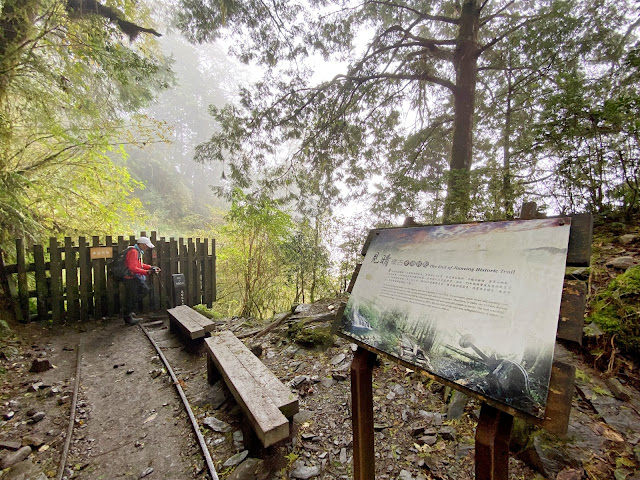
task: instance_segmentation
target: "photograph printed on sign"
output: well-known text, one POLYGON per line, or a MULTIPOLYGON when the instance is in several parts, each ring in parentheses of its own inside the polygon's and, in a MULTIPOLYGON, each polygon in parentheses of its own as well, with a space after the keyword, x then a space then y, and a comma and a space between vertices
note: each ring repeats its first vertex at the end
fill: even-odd
POLYGON ((570 225, 570 218, 549 219, 390 229, 378 230, 373 236, 339 326, 340 332, 349 337, 478 393, 540 418, 545 411, 562 292, 570 225))

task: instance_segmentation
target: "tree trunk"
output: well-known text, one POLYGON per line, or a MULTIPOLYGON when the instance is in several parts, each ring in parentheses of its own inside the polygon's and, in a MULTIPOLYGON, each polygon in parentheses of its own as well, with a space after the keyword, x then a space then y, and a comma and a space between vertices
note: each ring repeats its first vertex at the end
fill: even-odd
POLYGON ((477 40, 478 35, 480 11, 479 0, 465 0, 462 6, 456 49, 454 55, 454 65, 456 73, 456 85, 454 91, 454 120, 450 167, 443 218, 444 223, 449 223, 468 220, 470 208, 470 173, 472 161, 473 135, 473 119, 475 108, 475 93, 477 81, 477 61, 479 53, 477 40))
POLYGON ((506 102, 505 123, 503 135, 503 176, 502 189, 503 205, 506 218, 510 219, 514 218, 513 196, 511 182, 510 142, 511 137, 512 115, 512 83, 511 72, 507 69, 507 95, 506 102))

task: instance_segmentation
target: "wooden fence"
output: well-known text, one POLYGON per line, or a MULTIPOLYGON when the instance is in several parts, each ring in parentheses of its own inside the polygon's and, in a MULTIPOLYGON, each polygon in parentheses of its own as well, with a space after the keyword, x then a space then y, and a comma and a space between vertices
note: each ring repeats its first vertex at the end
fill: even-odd
MULTIPOLYGON (((42 245, 33 245, 30 252, 26 252, 24 242, 16 239, 17 264, 4 265, 4 273, 13 292, 16 316, 21 321, 51 319, 54 323, 66 320, 83 320, 119 314, 124 297, 124 286, 110 275, 107 265, 111 258, 96 258, 110 255, 114 258, 129 245, 135 244, 136 237, 117 237, 117 242, 109 235, 102 244, 100 236, 92 236, 90 245, 86 237, 80 237, 76 243, 68 236, 61 245, 55 238, 51 238, 48 250, 42 245), (36 298, 36 312, 30 312, 30 298, 36 298), (33 262, 26 262, 31 257, 33 262)), ((181 273, 185 275, 186 285, 184 295, 184 303, 190 306, 205 304, 210 308, 216 298, 216 280, 215 239, 157 238, 156 232, 152 232, 150 238, 155 247, 144 254, 144 263, 161 267, 162 273, 150 276, 150 291, 139 306, 138 312, 156 311, 173 306, 172 285, 172 274, 181 273)))

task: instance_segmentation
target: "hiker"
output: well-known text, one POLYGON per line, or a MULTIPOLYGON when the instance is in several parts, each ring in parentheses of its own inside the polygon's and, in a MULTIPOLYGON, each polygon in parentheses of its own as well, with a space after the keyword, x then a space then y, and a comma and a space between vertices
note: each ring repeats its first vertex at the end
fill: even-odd
POLYGON ((125 287, 126 296, 126 300, 123 318, 126 325, 134 325, 139 323, 141 319, 135 317, 134 311, 142 297, 151 289, 147 283, 147 277, 152 273, 158 273, 162 270, 158 267, 151 266, 143 263, 142 259, 144 252, 155 247, 148 238, 143 236, 138 238, 136 245, 128 250, 125 259, 125 264, 128 270, 123 279, 125 287))

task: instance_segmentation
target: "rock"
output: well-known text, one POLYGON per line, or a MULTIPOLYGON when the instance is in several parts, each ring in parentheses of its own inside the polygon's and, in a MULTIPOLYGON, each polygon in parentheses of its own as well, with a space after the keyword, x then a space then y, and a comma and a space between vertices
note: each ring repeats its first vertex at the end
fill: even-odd
POLYGON ((141 479, 146 477, 152 473, 153 473, 154 469, 150 467, 143 471, 139 477, 139 479, 141 479))
POLYGON ((16 464, 2 476, 2 480, 47 480, 47 477, 29 458, 16 464))
POLYGON ((548 478, 554 478, 558 473, 566 468, 577 467, 581 466, 570 455, 553 445, 545 441, 539 436, 535 436, 531 446, 520 453, 518 457, 548 478))
POLYGON ((605 265, 622 270, 626 270, 631 267, 639 263, 633 257, 629 256, 620 256, 622 257, 611 258, 605 265))
POLYGON ((347 455, 346 448, 342 447, 344 448, 341 448, 339 456, 339 460, 341 464, 346 464, 347 462, 347 455))
POLYGON ((313 418, 313 412, 305 410, 300 411, 294 415, 293 419, 295 423, 301 424, 306 422, 312 418, 313 418))
POLYGON ((43 384, 43 382, 36 382, 28 387, 27 391, 30 392, 37 392, 43 384))
POLYGON ((331 377, 337 381, 342 381, 346 380, 347 376, 346 375, 341 373, 333 372, 331 377))
POLYGON ((596 339, 601 338, 604 334, 604 333, 601 329, 596 323, 592 322, 587 324, 583 327, 583 332, 586 337, 590 337, 596 339))
POLYGON ((446 427, 442 427, 439 431, 439 434, 443 440, 450 441, 455 441, 456 439, 456 433, 454 428, 449 426, 444 426, 446 427))
POLYGON ((583 476, 583 469, 573 469, 567 468, 558 473, 556 480, 582 480, 583 476))
POLYGON ((10 420, 14 417, 16 412, 14 411, 10 411, 3 414, 4 421, 5 420, 7 421, 10 420))
POLYGON ((291 473, 291 477, 296 479, 305 480, 319 476, 321 472, 320 466, 307 466, 303 464, 298 464, 297 461, 297 465, 291 473))
POLYGON ((13 441, 5 440, 0 440, 0 449, 3 449, 15 451, 21 448, 22 444, 23 443, 13 441))
POLYGON ((447 412, 447 419, 450 420, 460 419, 462 417, 465 408, 468 401, 468 397, 463 393, 459 391, 454 390, 447 412))
POLYGON ((226 480, 266 480, 269 476, 269 472, 266 468, 263 460, 255 458, 246 458, 233 472, 226 480))
POLYGON ((615 378, 610 377, 605 380, 605 383, 609 389, 617 399, 627 402, 632 398, 628 390, 615 378))
POLYGON ((417 413, 422 417, 429 423, 437 426, 442 425, 443 421, 443 414, 439 413, 431 412, 423 411, 425 410, 421 410, 417 413))
POLYGON ((425 435, 418 438, 418 443, 421 444, 425 444, 429 446, 433 446, 437 441, 437 437, 434 435, 425 435))
POLYGON ((262 344, 258 343, 251 345, 249 349, 255 356, 259 358, 261 357, 263 353, 263 349, 262 344))
POLYGON ((588 280, 590 273, 590 267, 567 267, 565 271, 565 278, 577 280, 588 280))
POLYGON ((40 421, 45 418, 46 415, 45 412, 36 412, 31 418, 31 420, 35 423, 39 422, 40 421))
POLYGON ((22 442, 23 445, 27 445, 32 447, 32 448, 36 449, 43 445, 45 443, 43 439, 40 437, 36 435, 28 435, 23 437, 22 442))
POLYGON ((220 408, 229 397, 230 393, 223 380, 222 379, 217 381, 214 385, 209 388, 205 388, 194 394, 194 398, 191 402, 194 406, 203 407, 210 404, 212 408, 216 410, 220 408))
POLYGON ((321 385, 322 385, 327 388, 329 388, 335 385, 337 382, 335 379, 331 378, 327 378, 325 377, 320 380, 321 385))
POLYGON ((341 363, 341 362, 345 360, 346 356, 344 353, 341 353, 335 356, 330 360, 330 364, 333 365, 337 365, 341 363))
POLYGON ((212 430, 216 432, 224 433, 232 431, 232 427, 228 424, 212 416, 208 416, 203 420, 203 424, 212 430))
POLYGON ((24 460, 31 454, 32 450, 30 446, 24 446, 14 452, 10 453, 3 457, 0 461, 0 469, 3 469, 11 467, 24 460))
POLYGON ((223 463, 223 467, 230 467, 238 465, 243 462, 248 455, 248 450, 244 450, 244 451, 238 453, 229 458, 223 463))
POLYGON ((624 234, 626 235, 622 235, 617 239, 619 240, 621 244, 626 245, 630 244, 636 241, 640 238, 640 236, 635 234, 624 234))
POLYGON ((397 478, 397 480, 414 480, 413 477, 409 471, 402 469, 397 478))
POLYGON ((290 382, 289 380, 288 385, 291 387, 296 388, 304 383, 306 383, 310 382, 310 377, 306 375, 301 375, 294 377, 290 382))
POLYGON ((45 358, 38 359, 34 359, 31 366, 29 371, 33 373, 40 373, 49 370, 53 367, 49 360, 45 358))
POLYGON ((235 448, 240 450, 243 449, 244 436, 241 430, 237 430, 233 432, 233 443, 235 448))
POLYGON ((401 385, 399 384, 397 384, 393 386, 392 391, 394 393, 397 395, 404 395, 406 392, 405 388, 401 385))

